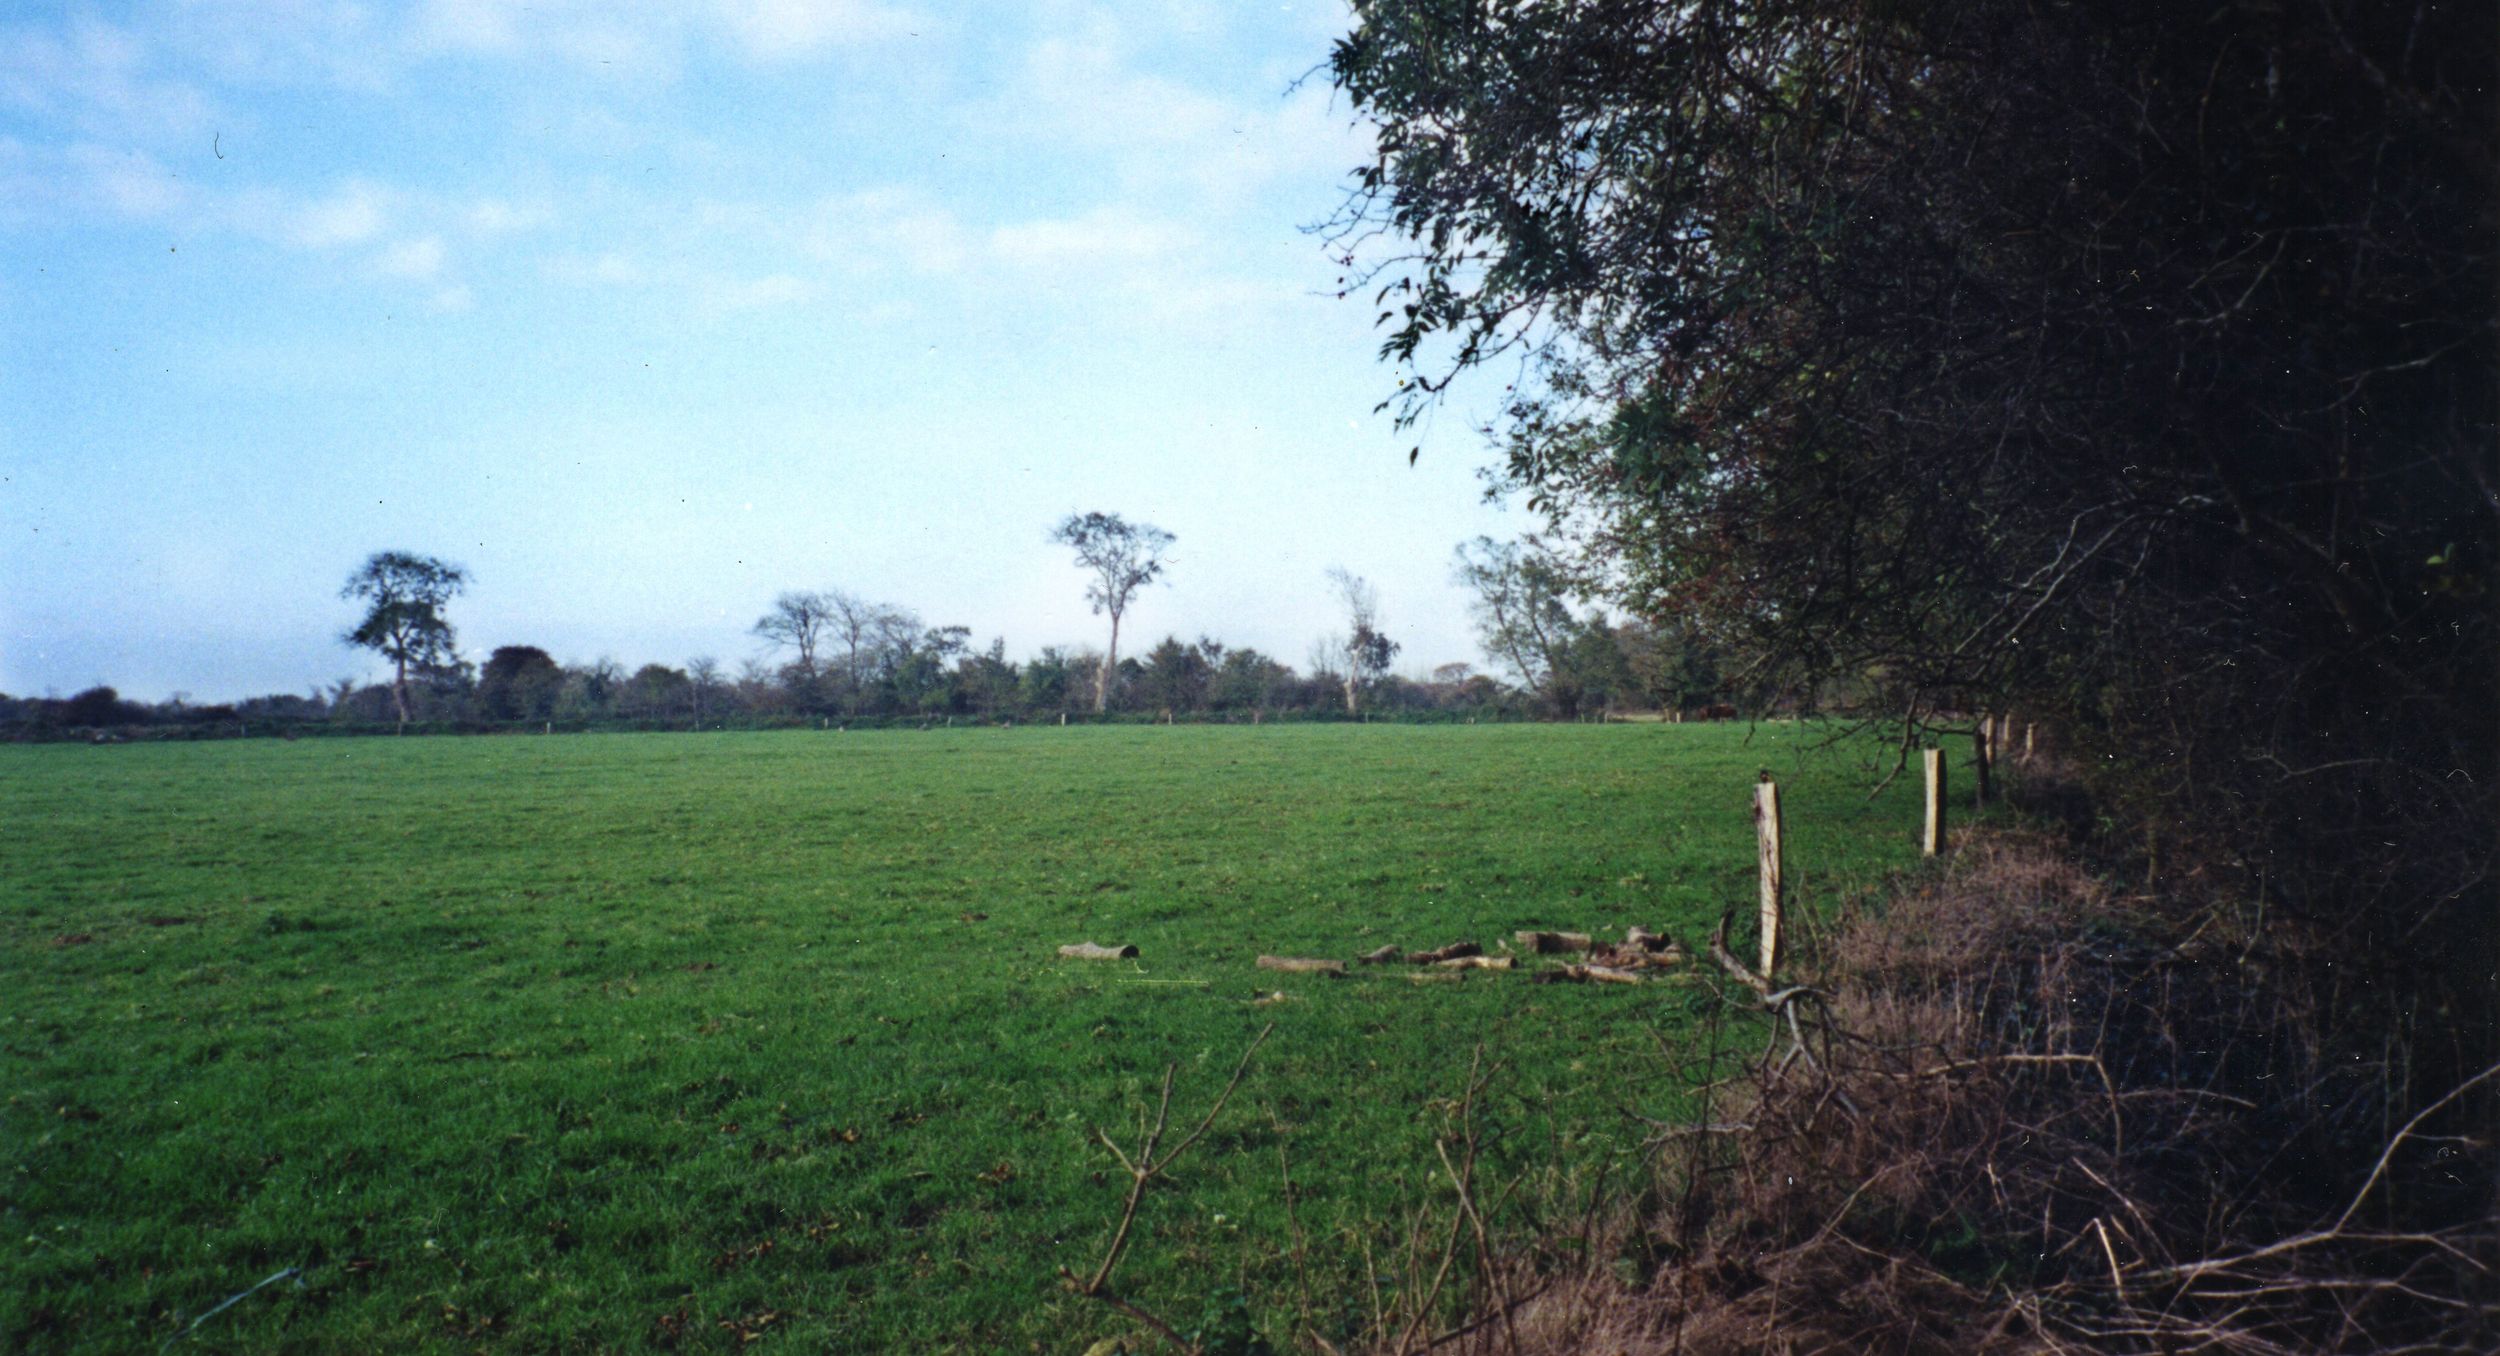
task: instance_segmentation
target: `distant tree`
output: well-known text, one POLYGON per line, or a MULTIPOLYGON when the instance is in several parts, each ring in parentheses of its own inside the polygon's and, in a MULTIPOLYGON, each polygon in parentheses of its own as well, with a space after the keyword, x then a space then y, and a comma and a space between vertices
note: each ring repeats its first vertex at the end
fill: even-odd
POLYGON ((1136 590, 1156 580, 1165 570, 1163 555, 1176 539, 1171 533, 1147 523, 1129 523, 1116 514, 1090 513, 1070 515, 1055 528, 1051 540, 1074 549, 1079 564, 1095 573, 1085 593, 1096 615, 1108 614, 1111 621, 1110 643, 1104 662, 1096 671, 1094 709, 1099 713, 1107 708, 1110 679, 1118 664, 1118 642, 1121 622, 1136 590))
POLYGON ((1064 710, 1071 690, 1071 669, 1069 657, 1057 647, 1044 647, 1037 656, 1024 665, 1019 682, 1019 695, 1024 708, 1036 715, 1064 710))
POLYGON ((552 715, 564 681, 563 670, 545 650, 530 646, 506 646, 495 649, 479 672, 477 696, 484 715, 495 720, 547 719, 552 715))
POLYGON ((1615 629, 1601 617, 1592 617, 1574 624, 1563 658, 1569 682, 1576 695, 1576 707, 1583 709, 1593 705, 1605 710, 1636 698, 1639 685, 1620 645, 1615 629))
POLYGON ((712 703, 723 688, 722 670, 718 660, 708 655, 695 657, 687 663, 685 670, 690 686, 689 696, 694 720, 699 723, 706 719, 712 703))
POLYGON ((914 620, 905 625, 890 625, 880 652, 883 657, 884 681, 891 689, 896 710, 933 715, 949 711, 952 692, 947 666, 968 649, 969 628, 951 625, 922 630, 914 620))
POLYGON ((642 666, 622 685, 619 705, 630 714, 646 718, 667 716, 676 710, 691 709, 692 680, 685 672, 661 664, 653 663, 642 666))
POLYGON ((1459 547, 1452 576, 1473 598, 1471 609, 1485 654, 1510 672, 1521 686, 1567 718, 1577 714, 1578 694, 1568 656, 1577 624, 1566 603, 1567 572, 1538 539, 1532 536, 1504 544, 1483 536, 1459 547))
POLYGON ((1143 666, 1140 687, 1148 710, 1196 711, 1204 705, 1208 681, 1212 671, 1203 649, 1184 644, 1175 637, 1168 636, 1150 652, 1143 666))
POLYGON ((456 661, 454 629, 441 613, 445 604, 464 589, 469 577, 460 567, 408 552, 386 551, 375 554, 347 581, 340 597, 365 602, 369 607, 363 620, 343 637, 347 643, 376 651, 394 663, 392 693, 399 728, 403 733, 409 718, 408 679, 411 669, 438 668, 456 661))
POLYGON ((1019 676, 1017 667, 1005 658, 1004 639, 995 639, 985 652, 965 655, 958 663, 954 679, 959 701, 974 711, 989 717, 1013 706, 1017 696, 1019 676))
POLYGON ((136 723, 144 718, 145 712, 135 704, 122 700, 115 688, 100 685, 80 692, 58 705, 58 719, 64 726, 97 728, 136 723))
POLYGON ((1273 704, 1277 690, 1292 680, 1291 670, 1251 646, 1228 649, 1222 656, 1209 683, 1209 703, 1218 710, 1263 710, 1273 704))
POLYGON ((1347 631, 1338 641, 1346 714, 1357 713, 1361 688, 1384 674, 1400 646, 1380 632, 1378 596, 1371 583, 1339 566, 1327 572, 1331 587, 1347 619, 1347 631))
POLYGON ((733 690, 737 701, 750 712, 770 712, 782 709, 784 705, 784 691, 776 682, 769 666, 757 659, 746 659, 740 663, 733 690))
POLYGON ((1680 620, 1654 626, 1632 621, 1618 630, 1618 638, 1628 665, 1640 690, 1667 712, 1679 711, 1718 701, 1723 687, 1721 651, 1696 624, 1680 620))
POLYGON ((769 611, 756 621, 750 631, 776 649, 794 652, 793 667, 802 681, 812 683, 818 674, 817 650, 835 621, 837 595, 804 591, 792 591, 779 594, 769 611))
POLYGON ((593 663, 568 669, 560 698, 561 708, 572 717, 596 720, 610 713, 627 678, 622 665, 612 657, 603 656, 593 663))

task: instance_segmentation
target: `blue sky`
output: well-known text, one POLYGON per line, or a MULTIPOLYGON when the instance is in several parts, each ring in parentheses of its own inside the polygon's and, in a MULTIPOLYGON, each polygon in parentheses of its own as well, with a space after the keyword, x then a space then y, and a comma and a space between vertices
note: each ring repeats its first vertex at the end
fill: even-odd
POLYGON ((1459 540, 1531 525, 1480 500, 1478 411, 1456 405, 1413 434, 1372 410, 1393 385, 1363 303, 1334 299, 1339 270, 1304 226, 1327 216, 1369 144, 1314 68, 1346 21, 1337 3, 910 4, 855 0, 701 0, 625 5, 554 0, 162 0, 158 3, 11 6, 0 20, 0 691, 24 695, 111 682, 130 695, 229 698, 380 671, 335 638, 354 618, 336 590, 372 550, 414 549, 466 565, 476 584, 451 612, 467 653, 534 643, 567 660, 736 661, 761 652, 746 629, 780 589, 843 588, 1006 640, 1010 653, 1102 641, 1076 569, 1046 533, 1064 513, 1101 508, 1177 533, 1170 583, 1138 603, 1123 641, 1205 632, 1294 662, 1333 624, 1325 571, 1338 564, 1375 581, 1406 672, 1478 656, 1447 566, 1459 540))

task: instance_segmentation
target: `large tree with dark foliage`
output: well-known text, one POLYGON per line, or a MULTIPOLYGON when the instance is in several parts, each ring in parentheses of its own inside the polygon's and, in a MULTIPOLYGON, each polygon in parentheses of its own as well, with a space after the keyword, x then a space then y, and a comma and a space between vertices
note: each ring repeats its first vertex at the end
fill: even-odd
POLYGON ((398 726, 403 733, 410 717, 407 692, 410 669, 428 674, 456 664, 455 633, 441 609, 465 588, 468 577, 463 569, 434 558, 398 551, 377 552, 349 578, 341 593, 342 598, 364 602, 368 608, 361 622, 342 637, 347 643, 376 651, 394 664, 392 691, 398 726))
POLYGON ((2427 946, 2488 977, 2495 774, 2493 568, 2500 485, 2495 465, 2493 5, 2345 0, 1906 5, 1880 0, 1360 0, 1331 72, 1379 138, 1339 227, 1352 291, 1376 298, 1408 417, 1474 367, 1513 385, 1496 426, 1509 483, 1570 524, 1637 614, 1741 629, 1751 692, 1868 677, 1915 726, 2012 700, 2057 718, 2144 822, 2184 828, 2274 902, 2331 923, 2346 954, 2409 963, 2427 946))

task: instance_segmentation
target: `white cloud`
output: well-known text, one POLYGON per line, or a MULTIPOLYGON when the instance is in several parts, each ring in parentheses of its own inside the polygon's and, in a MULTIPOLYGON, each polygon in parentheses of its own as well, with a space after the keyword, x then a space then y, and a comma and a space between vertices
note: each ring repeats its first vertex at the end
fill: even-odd
POLYGON ((553 280, 580 285, 639 286, 650 280, 649 270, 636 259, 623 253, 611 251, 594 256, 564 255, 548 260, 542 271, 553 280))
POLYGON ((373 184, 359 181, 349 183, 330 197, 292 209, 282 232, 291 243, 317 249, 364 243, 382 234, 388 224, 384 192, 373 184))
POLYGON ((926 21, 911 12, 865 0, 719 0, 716 13, 731 37, 750 58, 762 62, 781 62, 811 57, 828 48, 908 36, 926 21))
MULTIPOLYGON (((819 200, 800 233, 798 243, 806 253, 854 272, 876 274, 900 268, 927 275, 953 274, 964 270, 980 252, 979 242, 952 211, 913 188, 886 187, 819 200)), ((758 211, 758 216, 769 220, 771 213, 758 211)))
POLYGON ((1220 209, 1251 205, 1276 183, 1293 178, 1323 185, 1367 158, 1367 134, 1350 126, 1351 118, 1331 108, 1328 89, 1317 83, 1248 99, 1222 97, 1191 84, 1135 69, 1121 43, 1119 26, 1090 25, 1082 37, 1055 35, 1032 44, 1012 85, 976 115, 983 126, 1102 155, 1129 197, 1161 197, 1184 191, 1220 209))
POLYGON ((191 196, 169 169, 142 151, 114 151, 91 144, 79 144, 69 148, 68 157, 74 172, 100 204, 124 216, 147 217, 162 216, 186 205, 191 196))
POLYGON ((207 134, 215 119, 208 98, 193 84, 156 73, 150 45, 136 31, 83 17, 53 31, 29 25, 0 26, 0 106, 10 106, 86 138, 116 143, 165 145, 207 134))
POLYGON ((584 68, 605 68, 613 74, 673 76, 691 47, 720 44, 753 63, 781 63, 811 58, 830 50, 889 40, 924 30, 924 20, 911 11, 874 0, 643 0, 621 5, 602 0, 426 0, 409 24, 408 43, 414 54, 523 59, 547 55, 584 68))
POLYGON ((998 226, 990 234, 988 243, 992 256, 1006 265, 1022 268, 1064 267, 1102 264, 1129 265, 1165 260, 1186 250, 1193 242, 1193 234, 1176 225, 1140 216, 1120 208, 1104 206, 1075 218, 1037 220, 998 226))
POLYGON ((434 314, 451 314, 464 313, 474 308, 475 300, 472 291, 467 285, 462 284, 439 289, 429 295, 424 304, 427 311, 434 314))
POLYGON ((441 272, 446 256, 445 247, 439 237, 425 236, 396 243, 385 249, 375 264, 381 272, 392 277, 415 280, 431 279, 441 272))
POLYGON ((553 222, 555 213, 543 204, 515 204, 498 198, 484 198, 476 201, 462 215, 463 224, 479 235, 506 235, 536 230, 553 222))
POLYGON ((717 280, 705 286, 703 298, 708 306, 725 310, 748 310, 806 302, 823 295, 821 285, 785 272, 749 279, 717 280))

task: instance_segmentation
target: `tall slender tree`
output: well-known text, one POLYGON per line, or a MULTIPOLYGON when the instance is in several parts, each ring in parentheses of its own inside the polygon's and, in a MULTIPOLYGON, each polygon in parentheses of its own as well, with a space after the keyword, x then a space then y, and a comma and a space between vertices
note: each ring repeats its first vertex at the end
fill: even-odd
POLYGON ((1343 695, 1347 715, 1357 714, 1362 687, 1381 678, 1400 647, 1379 630, 1379 606, 1377 590, 1367 580, 1338 566, 1328 572, 1329 583, 1347 617, 1348 632, 1334 644, 1341 648, 1343 695))
POLYGON ((1110 648, 1096 674, 1094 709, 1098 714, 1106 709, 1109 685, 1118 662, 1118 643, 1121 621, 1137 589, 1159 579, 1167 565, 1163 555, 1176 539, 1171 533, 1150 524, 1128 522, 1116 514, 1093 512, 1070 515, 1055 528, 1051 540, 1074 549, 1079 565, 1094 572, 1085 594, 1096 615, 1108 614, 1111 621, 1110 648))

